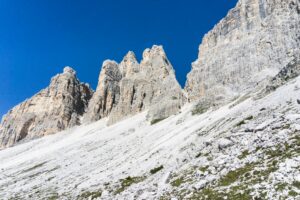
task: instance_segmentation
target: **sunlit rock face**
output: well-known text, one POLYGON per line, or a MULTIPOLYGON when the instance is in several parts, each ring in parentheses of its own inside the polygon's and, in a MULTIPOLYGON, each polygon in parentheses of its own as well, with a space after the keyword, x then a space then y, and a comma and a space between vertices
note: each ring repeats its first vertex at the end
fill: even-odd
POLYGON ((102 69, 100 74, 97 88, 90 102, 86 113, 84 117, 84 122, 92 122, 108 116, 119 101, 120 95, 120 88, 119 83, 122 77, 118 64, 114 61, 107 60, 103 64, 102 69))
POLYGON ((22 140, 38 137, 55 133, 65 129, 80 124, 80 118, 84 113, 93 92, 87 84, 82 83, 77 79, 75 71, 69 67, 65 67, 63 73, 59 74, 52 78, 49 87, 41 91, 31 98, 18 105, 8 112, 3 118, 0 127, 0 148, 8 147, 22 140))
POLYGON ((217 102, 225 102, 244 91, 252 88, 267 77, 272 77, 276 74, 299 54, 300 38, 300 4, 299 0, 240 0, 237 4, 235 8, 230 11, 227 16, 216 25, 203 39, 202 43, 199 48, 199 54, 198 58, 192 65, 192 70, 188 75, 185 89, 189 96, 189 100, 192 101, 202 98, 208 98, 212 101, 217 102))
POLYGON ((97 89, 89 105, 88 111, 84 118, 84 121, 91 122, 109 116, 108 124, 112 124, 142 111, 148 110, 148 116, 150 120, 163 119, 178 112, 185 100, 182 90, 176 79, 174 70, 167 58, 162 46, 154 46, 150 49, 146 49, 143 54, 143 58, 141 63, 138 62, 134 53, 130 52, 126 55, 120 64, 113 61, 105 61, 103 64, 98 83, 97 89))

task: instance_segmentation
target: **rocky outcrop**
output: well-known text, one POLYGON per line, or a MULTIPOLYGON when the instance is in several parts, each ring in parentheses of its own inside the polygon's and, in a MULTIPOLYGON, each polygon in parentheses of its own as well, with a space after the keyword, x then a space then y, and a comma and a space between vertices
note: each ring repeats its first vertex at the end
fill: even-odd
POLYGON ((83 114, 91 97, 93 92, 88 85, 79 82, 76 76, 76 72, 70 67, 65 67, 63 73, 57 75, 51 79, 50 85, 31 98, 13 108, 3 118, 0 127, 0 148, 8 147, 22 140, 38 137, 55 133, 70 127, 80 124, 80 118, 83 114))
POLYGON ((236 7, 229 12, 227 16, 208 33, 203 39, 202 43, 199 48, 199 57, 192 65, 192 70, 188 75, 187 81, 185 89, 188 93, 190 102, 201 98, 206 98, 213 102, 226 102, 243 91, 250 90, 267 77, 273 77, 285 66, 294 59, 294 55, 299 55, 300 37, 300 4, 299 0, 239 0, 236 7))
POLYGON ((111 124, 142 111, 149 110, 148 114, 149 120, 154 120, 163 119, 178 112, 185 100, 182 90, 176 79, 173 67, 168 60, 166 54, 161 46, 154 46, 150 49, 146 49, 143 53, 143 59, 139 64, 134 53, 130 51, 124 58, 120 65, 113 61, 105 61, 100 74, 99 81, 96 92, 93 96, 86 115, 83 119, 87 122, 95 121, 104 117, 109 116, 109 120, 108 123, 111 124))
POLYGON ((89 122, 96 121, 109 115, 118 102, 120 97, 120 88, 119 83, 122 77, 118 64, 114 61, 107 60, 103 64, 101 72, 99 77, 98 86, 91 100, 83 121, 89 122))
POLYGON ((143 60, 139 64, 133 52, 128 53, 120 64, 113 61, 108 60, 103 63, 96 92, 94 94, 88 85, 79 82, 76 76, 76 72, 69 67, 65 68, 63 73, 52 78, 50 86, 36 94, 36 95, 15 107, 4 117, 0 126, 0 148, 8 147, 22 140, 38 137, 55 133, 80 124, 83 122, 88 123, 96 121, 102 118, 109 117, 108 124, 112 124, 142 111, 148 110, 148 116, 149 120, 160 120, 178 112, 186 99, 183 94, 182 90, 176 79, 173 68, 168 60, 162 46, 154 46, 150 49, 146 49, 143 54, 143 60))

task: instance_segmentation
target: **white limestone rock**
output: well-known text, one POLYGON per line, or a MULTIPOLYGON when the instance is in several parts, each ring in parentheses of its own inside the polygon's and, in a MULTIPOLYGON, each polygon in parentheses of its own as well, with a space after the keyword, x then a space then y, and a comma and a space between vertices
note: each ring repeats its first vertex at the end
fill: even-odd
POLYGON ((91 97, 93 92, 87 84, 80 83, 76 76, 76 72, 70 67, 65 67, 64 72, 53 77, 49 86, 41 91, 31 98, 18 105, 8 112, 3 118, 0 127, 0 148, 8 147, 22 140, 38 137, 55 133, 70 127, 80 124, 80 118, 83 114, 91 97))
POLYGON ((195 190, 200 190, 204 188, 208 183, 206 180, 201 180, 194 185, 195 190))
POLYGON ((222 138, 218 140, 218 148, 220 149, 224 149, 234 145, 234 144, 231 140, 224 138, 222 138))
POLYGON ((192 70, 188 75, 185 89, 189 95, 189 100, 193 101, 203 97, 208 97, 215 102, 225 102, 240 94, 240 92, 253 89, 258 83, 266 78, 275 76, 276 74, 299 54, 300 38, 300 2, 297 0, 239 0, 235 8, 230 11, 227 16, 216 25, 213 30, 206 34, 199 48, 199 57, 192 65, 192 70))
POLYGON ((120 94, 120 88, 119 83, 122 77, 121 72, 118 65, 115 61, 107 60, 103 63, 102 69, 100 74, 97 88, 90 101, 89 106, 85 115, 84 116, 84 121, 88 122, 95 121, 108 116, 112 110, 117 104, 119 102, 120 94))
POLYGON ((111 73, 107 73, 107 62, 104 63, 100 74, 99 83, 96 91, 91 101, 86 115, 83 119, 87 122, 91 122, 109 116, 108 124, 112 124, 125 118, 148 109, 148 116, 150 120, 163 119, 178 112, 185 100, 182 90, 176 79, 174 70, 167 57, 162 47, 154 45, 151 49, 146 49, 143 53, 143 59, 139 64, 134 53, 130 51, 124 58, 120 65, 113 61, 108 61, 112 65, 113 70, 109 70, 111 73))

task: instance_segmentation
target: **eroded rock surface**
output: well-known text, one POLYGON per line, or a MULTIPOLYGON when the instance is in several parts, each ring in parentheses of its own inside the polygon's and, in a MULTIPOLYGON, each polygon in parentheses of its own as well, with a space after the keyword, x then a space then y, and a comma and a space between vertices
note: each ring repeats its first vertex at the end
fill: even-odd
POLYGON ((209 98, 211 101, 223 103, 237 95, 242 91, 250 90, 267 77, 273 77, 285 66, 294 59, 295 56, 299 55, 300 37, 300 4, 299 0, 240 0, 235 8, 230 11, 227 16, 210 31, 204 38, 199 48, 199 57, 192 65, 192 71, 189 73, 185 89, 188 93, 191 101, 201 98, 209 98))
POLYGON ((80 118, 83 114, 91 97, 93 92, 87 84, 80 83, 76 76, 76 72, 70 67, 65 67, 64 72, 53 77, 49 86, 41 91, 31 98, 18 105, 8 112, 3 118, 0 127, 0 148, 8 147, 24 139, 28 139, 42 136, 52 134, 73 126, 80 124, 80 118))
POLYGON ((109 124, 111 124, 145 110, 149 110, 148 114, 149 120, 154 120, 163 119, 178 112, 185 100, 182 90, 176 79, 174 70, 161 46, 154 46, 150 49, 146 49, 143 54, 143 59, 139 64, 134 53, 130 51, 124 58, 120 65, 113 61, 105 61, 100 74, 98 86, 89 106, 85 119, 86 122, 94 121, 109 115, 109 124))

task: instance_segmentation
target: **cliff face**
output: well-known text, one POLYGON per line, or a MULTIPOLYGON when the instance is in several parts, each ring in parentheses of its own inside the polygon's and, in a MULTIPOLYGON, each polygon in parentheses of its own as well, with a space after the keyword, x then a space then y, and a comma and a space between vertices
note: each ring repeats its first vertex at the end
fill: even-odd
POLYGON ((130 51, 124 58, 120 65, 113 61, 104 61, 97 89, 92 99, 84 119, 88 122, 95 121, 104 117, 109 116, 109 125, 130 116, 145 110, 149 110, 148 114, 149 120, 160 120, 177 113, 185 101, 181 88, 176 79, 174 71, 172 66, 168 60, 162 46, 154 46, 150 49, 146 49, 143 54, 143 58, 140 64, 137 60, 134 53, 130 51))
POLYGON ((65 67, 63 74, 59 74, 52 78, 50 85, 31 98, 16 106, 3 117, 0 127, 0 148, 8 147, 24 139, 28 139, 38 137, 55 133, 65 129, 80 124, 80 117, 82 116, 93 93, 89 86, 80 82, 76 77, 76 72, 69 67, 65 67))
POLYGON ((267 77, 276 75, 281 69, 281 68, 294 59, 295 56, 299 55, 300 35, 300 0, 240 0, 235 8, 231 10, 225 18, 215 26, 213 30, 206 34, 199 48, 199 57, 192 65, 192 70, 188 75, 185 89, 188 93, 189 97, 191 101, 201 98, 208 98, 212 101, 218 102, 219 101, 223 102, 232 98, 241 92, 252 88, 258 83, 267 77))

